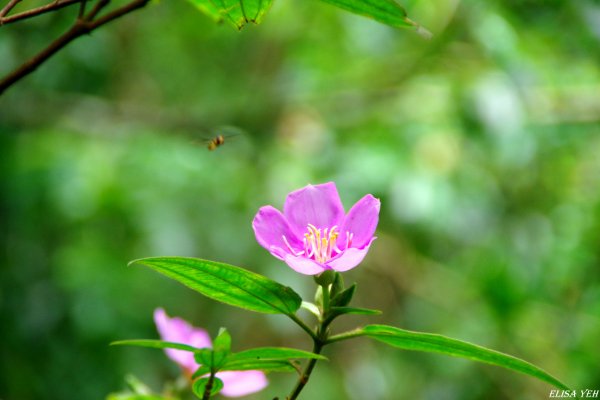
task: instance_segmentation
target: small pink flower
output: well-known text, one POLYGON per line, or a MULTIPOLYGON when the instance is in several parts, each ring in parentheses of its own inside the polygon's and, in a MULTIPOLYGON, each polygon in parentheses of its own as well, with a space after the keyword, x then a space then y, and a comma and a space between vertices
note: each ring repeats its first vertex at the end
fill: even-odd
POLYGON ((292 269, 303 274, 314 275, 329 269, 342 272, 352 269, 362 261, 375 237, 373 236, 378 222, 380 206, 380 201, 369 194, 360 199, 346 215, 334 182, 307 186, 288 194, 284 206, 283 213, 271 206, 261 207, 253 220, 253 228, 258 242, 274 256, 285 261, 292 269))
MULTIPOLYGON (((198 348, 212 348, 212 343, 208 333, 202 329, 194 327, 184 320, 176 317, 170 318, 162 308, 157 308, 154 313, 154 320, 162 340, 170 342, 185 344, 198 348)), ((216 373, 216 376, 223 381, 224 386, 220 393, 229 397, 238 397, 257 392, 263 389, 267 386, 268 382, 264 373, 260 371, 224 371, 216 373)), ((194 359, 193 353, 187 351, 171 349, 165 349, 166 354, 184 370, 187 376, 191 376, 200 366, 194 359)))

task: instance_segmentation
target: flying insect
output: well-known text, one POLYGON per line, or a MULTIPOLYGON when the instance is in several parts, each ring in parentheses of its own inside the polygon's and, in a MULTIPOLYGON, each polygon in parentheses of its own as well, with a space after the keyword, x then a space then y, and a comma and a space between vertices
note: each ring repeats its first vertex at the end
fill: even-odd
POLYGON ((235 127, 228 126, 222 127, 217 131, 223 132, 218 134, 211 138, 207 138, 205 141, 206 146, 209 151, 213 151, 227 142, 228 142, 234 137, 239 135, 243 131, 240 129, 235 127))

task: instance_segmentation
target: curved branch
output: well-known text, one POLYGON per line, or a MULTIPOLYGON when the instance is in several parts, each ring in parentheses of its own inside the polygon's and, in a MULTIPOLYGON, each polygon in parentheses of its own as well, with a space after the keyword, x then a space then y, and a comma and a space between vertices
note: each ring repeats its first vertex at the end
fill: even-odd
POLYGON ((8 4, 3 8, 0 11, 0 19, 9 13, 12 8, 22 0, 10 0, 8 4))
MULTIPOLYGON (((94 9, 82 19, 77 19, 71 28, 39 53, 16 69, 0 81, 0 96, 7 89, 15 83, 37 69, 43 63, 60 50, 77 38, 94 30, 103 25, 129 13, 145 6, 151 0, 134 0, 122 7, 118 8, 96 20, 92 20, 110 0, 100 0, 94 9)), ((79 2, 79 0, 72 2, 79 2)))
MULTIPOLYGON (((5 25, 44 14, 50 12, 55 11, 73 4, 79 3, 83 0, 58 0, 36 8, 19 13, 6 17, 5 16, 12 8, 9 3, 2 11, 7 10, 3 15, 0 11, 0 26, 5 25)), ((18 3, 20 0, 16 1, 11 1, 11 3, 18 3)))

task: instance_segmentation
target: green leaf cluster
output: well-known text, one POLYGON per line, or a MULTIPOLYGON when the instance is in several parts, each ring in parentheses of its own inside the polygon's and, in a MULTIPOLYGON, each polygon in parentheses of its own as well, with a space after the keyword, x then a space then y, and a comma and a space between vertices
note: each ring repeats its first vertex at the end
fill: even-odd
MULTIPOLYGON (((249 22, 259 24, 272 5, 272 0, 189 0, 193 5, 216 22, 225 21, 237 29, 241 29, 249 22)), ((415 29, 418 33, 428 37, 430 33, 408 17, 405 9, 394 0, 320 0, 349 12, 370 18, 387 25, 398 28, 408 28, 415 29)))
POLYGON ((126 340, 114 342, 110 345, 124 345, 146 347, 162 349, 173 349, 193 352, 195 360, 200 366, 192 376, 193 381, 192 390, 201 399, 210 383, 210 396, 219 392, 224 385, 215 375, 220 371, 234 371, 261 370, 267 372, 293 372, 297 371, 294 360, 306 359, 327 360, 324 356, 309 352, 295 349, 279 347, 263 347, 251 349, 235 353, 231 353, 231 336, 223 327, 213 342, 213 348, 197 348, 185 344, 169 342, 158 340, 126 340))
MULTIPOLYGON (((356 283, 346 288, 340 274, 327 272, 314 278, 317 284, 316 305, 303 301, 298 294, 291 289, 265 277, 236 266, 199 259, 175 257, 157 257, 133 261, 132 264, 142 264, 180 282, 204 295, 227 304, 258 312, 284 314, 290 317, 311 335, 319 350, 325 345, 338 341, 365 336, 399 349, 438 353, 494 365, 531 376, 562 389, 569 389, 565 384, 538 367, 518 358, 463 341, 435 334, 409 331, 387 325, 368 325, 362 328, 329 337, 329 326, 337 316, 346 314, 367 315, 378 315, 381 311, 349 306, 357 287, 356 283), (318 330, 314 332, 297 318, 295 313, 301 305, 315 315, 319 321, 318 330)), ((242 370, 256 370, 290 372, 298 370, 291 360, 308 359, 314 364, 315 360, 325 359, 322 355, 295 349, 263 347, 231 354, 231 337, 223 328, 215 340, 213 349, 199 349, 183 344, 149 340, 122 341, 113 343, 160 348, 170 348, 194 352, 196 360, 201 366, 193 378, 198 378, 221 371, 242 370)), ((206 388, 207 382, 197 384, 196 388, 206 388)))

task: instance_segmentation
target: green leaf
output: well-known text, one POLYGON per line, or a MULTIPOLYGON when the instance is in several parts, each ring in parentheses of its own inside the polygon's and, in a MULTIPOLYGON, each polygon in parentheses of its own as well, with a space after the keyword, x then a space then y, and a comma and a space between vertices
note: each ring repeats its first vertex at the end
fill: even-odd
POLYGON ((425 37, 430 37, 431 33, 417 23, 408 18, 405 9, 398 4, 395 0, 320 0, 324 2, 353 13, 371 18, 377 21, 393 27, 408 28, 414 29, 420 34, 425 37))
POLYGON ((260 360, 241 360, 233 362, 229 361, 219 370, 224 371, 234 371, 257 370, 261 370, 267 372, 298 372, 295 366, 289 361, 260 360))
POLYGON ((311 313, 318 318, 320 317, 320 311, 318 307, 314 304, 309 302, 303 301, 302 300, 301 307, 305 309, 311 313))
POLYGON ((106 400, 174 400, 174 397, 165 397, 158 395, 147 395, 122 392, 124 393, 112 393, 107 396, 106 400))
POLYGON ((333 307, 329 310, 333 313, 337 315, 349 314, 362 315, 379 315, 383 313, 379 310, 369 309, 364 308, 346 307, 333 307))
POLYGON ((204 375, 205 375, 209 374, 211 369, 209 366, 205 365, 201 365, 194 373, 192 376, 192 379, 195 379, 204 375))
POLYGON ((343 291, 345 287, 344 285, 344 281, 341 273, 337 272, 336 271, 335 277, 330 290, 330 294, 331 298, 335 298, 339 293, 343 291))
POLYGON ((231 305, 257 312, 276 314, 280 313, 289 315, 294 314, 301 304, 301 297, 291 289, 265 277, 238 267, 222 263, 193 258, 175 257, 155 257, 132 261, 129 265, 136 264, 145 265, 168 277, 176 280, 204 295, 215 300, 231 305))
POLYGON ((130 374, 125 377, 125 380, 127 384, 132 391, 137 394, 146 395, 152 395, 152 392, 150 388, 143 382, 139 379, 133 375, 130 374))
POLYGON ((348 288, 340 292, 334 297, 332 298, 331 302, 331 306, 344 306, 348 305, 351 301, 353 297, 356 290, 356 283, 354 283, 348 288))
MULTIPOLYGON (((197 397, 202 398, 207 385, 209 381, 208 377, 204 378, 200 378, 193 382, 192 389, 194 393, 197 397)), ((223 382, 219 378, 215 377, 213 379, 212 386, 210 392, 210 396, 217 394, 223 387, 223 382)))
POLYGON ((228 363, 241 360, 279 360, 302 359, 311 359, 328 360, 325 356, 306 351, 288 348, 272 347, 261 347, 238 352, 231 355, 228 363))
POLYGON ((212 0, 189 0, 191 4, 197 8, 203 13, 208 16, 216 22, 220 22, 223 20, 223 16, 220 11, 219 7, 215 6, 212 0))
POLYGON ((163 349, 167 349, 167 348, 187 351, 196 352, 200 349, 184 344, 169 342, 158 340, 138 339, 140 340, 129 340, 115 341, 110 343, 110 345, 120 345, 135 346, 155 348, 163 349))
POLYGON ((272 0, 188 0, 197 8, 216 22, 226 21, 238 29, 242 29, 248 22, 259 24, 272 4, 272 0))
POLYGON ((293 372, 297 370, 289 360, 302 359, 313 359, 328 360, 324 356, 309 352, 295 349, 286 348, 265 347, 251 349, 230 355, 225 364, 220 370, 256 370, 286 372, 293 372))
POLYGON ((325 271, 318 275, 313 276, 314 280, 318 285, 323 286, 327 286, 331 285, 334 281, 336 272, 332 270, 325 270, 325 271))
POLYGON ((195 361, 199 364, 207 367, 211 370, 212 370, 214 366, 213 357, 213 353, 212 349, 207 348, 203 349, 202 349, 195 352, 194 357, 195 361))
POLYGON ((223 365, 231 350, 231 337, 225 328, 221 328, 218 335, 215 339, 213 343, 213 367, 216 371, 223 365))
POLYGON ((419 351, 439 353, 486 363, 502 367, 531 376, 551 384, 560 389, 569 390, 567 386, 554 377, 538 367, 521 359, 476 345, 462 341, 435 334, 415 332, 384 325, 368 325, 357 332, 361 335, 365 335, 387 344, 401 349, 419 351))
POLYGON ((127 375, 125 379, 130 390, 117 393, 112 393, 107 396, 106 400, 176 400, 172 397, 153 394, 150 388, 144 383, 136 377, 132 375, 127 375))
POLYGON ((231 350, 231 336, 225 328, 221 328, 218 334, 213 343, 213 350, 216 352, 220 352, 229 353, 231 350))

